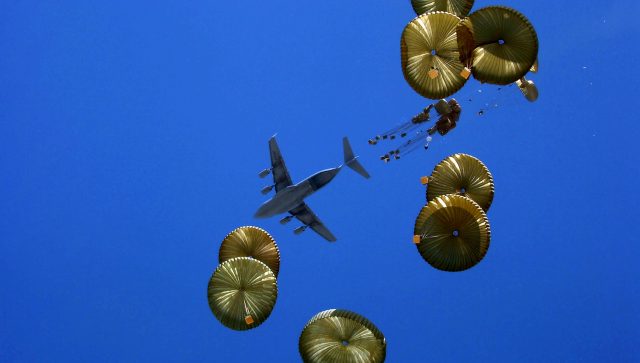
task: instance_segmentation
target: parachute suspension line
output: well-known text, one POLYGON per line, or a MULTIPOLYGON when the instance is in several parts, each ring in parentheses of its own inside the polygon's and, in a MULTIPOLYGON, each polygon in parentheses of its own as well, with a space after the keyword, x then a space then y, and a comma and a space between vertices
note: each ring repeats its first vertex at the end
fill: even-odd
POLYGON ((427 232, 425 232, 419 235, 421 240, 428 239, 433 237, 437 237, 436 236, 432 236, 427 232))
POLYGON ((424 145, 423 142, 425 133, 422 133, 419 137, 414 140, 411 144, 407 144, 402 152, 402 153, 406 155, 411 153, 418 149, 419 147, 424 145))
POLYGON ((400 124, 388 130, 384 131, 381 135, 377 135, 376 138, 379 139, 379 138, 386 139, 390 136, 393 135, 407 127, 407 122, 400 124))
POLYGON ((421 112, 415 116, 409 121, 400 124, 380 134, 369 140, 369 144, 374 145, 380 140, 388 139, 392 140, 396 138, 396 136, 405 137, 411 132, 420 127, 421 124, 426 122, 430 120, 429 112, 435 105, 431 104, 421 112))
POLYGON ((402 137, 406 136, 406 133, 410 131, 411 129, 415 128, 416 124, 411 121, 406 122, 398 125, 391 129, 387 130, 380 135, 377 135, 375 138, 376 141, 382 139, 388 139, 386 138, 394 139, 398 133, 402 137))
POLYGON ((243 301, 246 316, 245 314, 245 323, 248 325, 250 325, 254 323, 254 320, 249 310, 246 300, 243 301))
POLYGON ((402 151, 403 155, 407 155, 412 153, 414 151, 420 147, 421 143, 420 142, 416 142, 414 143, 406 146, 404 150, 402 151))
POLYGON ((402 145, 400 146, 399 150, 401 154, 405 155, 409 154, 417 149, 421 146, 426 145, 422 143, 425 139, 425 135, 427 135, 427 131, 420 131, 413 137, 402 145))
POLYGON ((385 131, 382 135, 383 139, 390 138, 394 138, 395 135, 410 127, 412 123, 408 122, 405 122, 389 130, 385 131))
POLYGON ((413 146, 413 143, 417 143, 415 142, 423 137, 419 134, 421 134, 421 131, 418 131, 415 136, 412 136, 411 138, 396 149, 391 150, 380 158, 386 162, 390 161, 390 158, 393 157, 396 159, 399 159, 401 154, 405 154, 406 150, 409 145, 413 146))
POLYGON ((385 155, 380 156, 382 161, 389 162, 392 157, 397 160, 402 156, 407 155, 418 149, 421 146, 423 146, 425 150, 428 149, 429 145, 432 140, 432 134, 435 133, 435 126, 429 129, 418 131, 405 142, 396 149, 389 150, 385 155))
POLYGON ((407 121, 407 122, 402 123, 391 129, 386 131, 384 134, 385 135, 389 135, 397 133, 403 130, 411 127, 412 123, 411 121, 407 121))
POLYGON ((248 306, 246 302, 246 300, 243 301, 245 312, 248 315, 250 315, 250 312, 248 306))
POLYGON ((400 137, 406 137, 409 133, 413 131, 419 127, 419 124, 411 122, 408 122, 404 128, 399 129, 396 133, 400 133, 400 137))

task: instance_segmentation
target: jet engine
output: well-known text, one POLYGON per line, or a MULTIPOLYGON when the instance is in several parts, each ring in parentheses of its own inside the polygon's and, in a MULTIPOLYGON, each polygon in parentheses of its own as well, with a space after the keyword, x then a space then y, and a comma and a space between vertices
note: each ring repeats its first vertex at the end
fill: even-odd
POLYGON ((286 224, 291 221, 291 219, 294 217, 290 215, 285 217, 280 220, 280 224, 284 225, 285 224, 286 224))
POLYGON ((294 234, 298 235, 304 232, 308 227, 308 226, 304 225, 306 226, 301 226, 296 228, 295 230, 294 228, 294 234))
POLYGON ((261 191, 261 192, 263 195, 268 193, 273 189, 273 185, 268 185, 270 186, 265 186, 261 191))
POLYGON ((262 170, 259 174, 258 174, 260 178, 264 178, 265 177, 271 173, 271 169, 270 168, 262 170))

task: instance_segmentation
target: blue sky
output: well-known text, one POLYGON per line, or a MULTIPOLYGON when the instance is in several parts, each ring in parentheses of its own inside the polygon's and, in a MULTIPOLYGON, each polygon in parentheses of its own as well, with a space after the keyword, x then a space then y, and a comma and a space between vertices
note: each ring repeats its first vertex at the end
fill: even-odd
POLYGON ((428 104, 402 78, 398 40, 404 25, 414 17, 409 1, 324 1, 310 6, 299 1, 278 0, 269 2, 159 1, 148 5, 123 1, 4 1, 0 7, 0 317, 0 360, 9 362, 192 361, 235 362, 296 362, 298 334, 311 315, 329 308, 348 308, 370 318, 388 338, 387 362, 639 362, 640 313, 637 179, 640 171, 636 144, 640 136, 635 107, 637 92, 637 2, 626 0, 590 6, 580 2, 476 2, 474 9, 497 4, 512 6, 527 15, 538 31, 540 72, 532 77, 540 89, 540 99, 531 105, 513 88, 501 89, 471 81, 455 97, 464 101, 461 122, 446 138, 437 137, 429 150, 386 165, 377 159, 383 148, 368 146, 368 137, 415 114, 428 104), (471 154, 486 162, 496 181, 496 195, 489 213, 493 237, 487 256, 479 265, 461 274, 436 271, 422 260, 411 241, 413 224, 425 197, 418 179, 443 158, 458 151, 471 154), (282 254, 278 300, 269 320, 253 331, 235 332, 222 327, 208 309, 205 292, 222 237, 240 225, 259 225, 275 236, 282 254), (266 184, 256 174, 268 165, 267 139, 275 132, 292 177, 297 181, 320 169, 342 163, 341 137, 347 135, 373 178, 369 181, 348 170, 307 202, 339 239, 330 245, 311 232, 296 236, 276 220, 254 220, 253 213, 265 199, 258 191, 266 184), (476 115, 486 102, 492 105, 483 116, 476 115))

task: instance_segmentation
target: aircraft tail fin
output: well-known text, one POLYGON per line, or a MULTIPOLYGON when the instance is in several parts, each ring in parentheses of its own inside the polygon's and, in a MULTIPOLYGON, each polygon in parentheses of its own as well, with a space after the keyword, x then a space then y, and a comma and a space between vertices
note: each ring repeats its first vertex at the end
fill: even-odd
POLYGON ((347 137, 343 137, 344 164, 365 178, 370 178, 369 174, 359 162, 354 154, 347 137))

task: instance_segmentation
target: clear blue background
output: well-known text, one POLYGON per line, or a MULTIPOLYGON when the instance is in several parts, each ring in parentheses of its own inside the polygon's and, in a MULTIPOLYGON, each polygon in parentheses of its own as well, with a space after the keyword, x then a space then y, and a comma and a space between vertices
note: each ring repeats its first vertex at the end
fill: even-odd
MULTIPOLYGON (((109 1, 2 1, 0 12, 0 360, 4 362, 95 362, 108 361, 297 362, 299 333, 311 315, 328 308, 347 308, 370 318, 388 337, 387 362, 640 362, 640 323, 638 195, 638 37, 636 1, 610 1, 596 5, 583 2, 501 2, 522 11, 536 27, 540 42, 540 72, 532 77, 542 94, 536 103, 528 103, 514 87, 500 89, 471 80, 456 96, 464 106, 460 125, 445 138, 437 137, 429 150, 386 165, 376 159, 386 146, 370 147, 367 138, 415 114, 428 104, 407 85, 400 69, 399 38, 404 25, 415 16, 408 1, 272 1, 109 1), (425 197, 418 179, 443 158, 459 151, 477 156, 492 170, 497 192, 489 215, 493 235, 488 255, 479 265, 463 273, 441 273, 424 262, 411 242, 413 223, 425 197), (260 328, 241 333, 224 328, 208 310, 206 288, 222 238, 235 227, 250 224, 264 227, 276 238, 282 254, 278 301, 270 318, 260 328), (347 134, 373 177, 368 181, 347 170, 307 202, 340 240, 330 245, 311 232, 294 237, 292 225, 280 226, 277 218, 257 221, 251 216, 265 199, 258 191, 267 183, 256 174, 269 164, 267 140, 275 132, 294 180, 342 162, 341 137, 347 134)), ((500 3, 478 0, 473 9, 500 3)))

